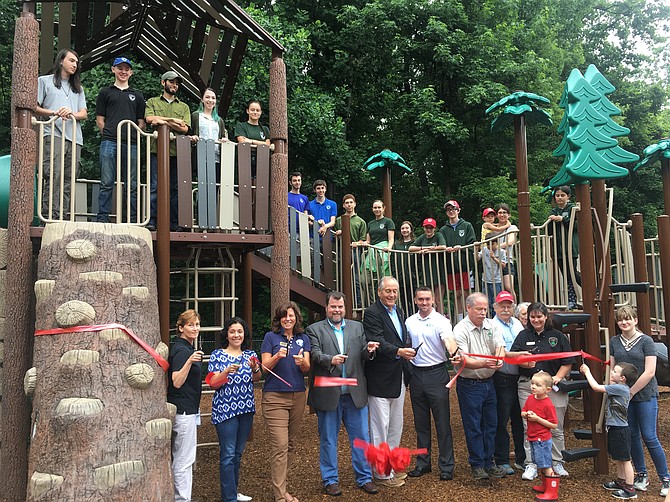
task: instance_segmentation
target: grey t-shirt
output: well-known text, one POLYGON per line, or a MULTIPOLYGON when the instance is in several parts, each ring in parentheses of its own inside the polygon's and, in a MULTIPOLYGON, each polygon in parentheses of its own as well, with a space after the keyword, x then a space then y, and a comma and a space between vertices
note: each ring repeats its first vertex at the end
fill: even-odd
POLYGON ((616 384, 605 385, 605 390, 607 394, 605 424, 608 426, 619 426, 624 427, 628 425, 627 414, 630 398, 630 388, 624 384, 620 383, 616 384))
MULTIPOLYGON (((625 362, 635 365, 639 375, 644 372, 645 364, 645 357, 650 356, 657 356, 657 351, 652 338, 646 335, 642 334, 633 347, 627 351, 622 344, 621 336, 616 336, 610 339, 610 353, 616 363, 625 362)), ((633 396, 632 401, 647 401, 658 396, 658 385, 655 375, 647 385, 633 396)))
MULTIPOLYGON (((68 81, 61 81, 61 89, 57 88, 54 84, 53 75, 47 75, 38 77, 38 84, 37 103, 43 108, 50 110, 57 110, 62 107, 68 107, 75 113, 82 109, 86 109, 86 103, 83 87, 79 93, 75 93, 71 88, 68 81)), ((64 135, 67 140, 72 141, 73 133, 72 120, 66 120, 64 135)), ((63 133, 63 120, 59 118, 54 122, 55 128, 55 137, 62 137, 63 133)), ((83 145, 83 141, 81 125, 81 121, 77 121, 76 132, 76 144, 83 145)), ((51 126, 45 126, 43 135, 47 136, 51 134, 51 126)))

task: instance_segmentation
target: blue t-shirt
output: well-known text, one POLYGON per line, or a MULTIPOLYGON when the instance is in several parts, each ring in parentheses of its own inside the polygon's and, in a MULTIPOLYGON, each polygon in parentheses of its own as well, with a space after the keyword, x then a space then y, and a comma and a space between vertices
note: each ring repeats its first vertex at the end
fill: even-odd
POLYGON ((252 371, 248 361, 252 358, 259 359, 253 350, 245 350, 240 357, 233 357, 229 355, 222 349, 218 349, 211 353, 208 372, 220 372, 232 364, 240 364, 238 371, 228 375, 228 381, 215 391, 212 403, 212 423, 216 425, 235 416, 247 413, 255 413, 254 391, 252 377, 252 371))
MULTIPOLYGON (((299 194, 295 194, 291 192, 288 192, 288 206, 295 208, 298 213, 302 213, 309 208, 309 201, 306 195, 298 193, 299 194)), ((296 214, 296 228, 299 228, 299 218, 296 214)), ((289 224, 290 226, 290 219, 289 224)))
POLYGON ((309 202, 309 212, 314 216, 315 220, 323 220, 325 224, 330 223, 331 217, 337 217, 337 204, 333 201, 329 199, 325 198, 324 202, 320 204, 316 199, 309 202))
POLYGON ((287 344, 288 353, 287 357, 278 360, 272 371, 291 384, 290 387, 270 373, 267 374, 265 381, 264 392, 300 392, 306 390, 304 383, 304 376, 302 372, 292 356, 297 355, 302 348, 304 352, 310 352, 311 348, 309 338, 305 333, 293 336, 290 343, 282 331, 281 333, 268 332, 265 336, 261 348, 261 353, 268 353, 272 355, 276 354, 280 349, 282 343, 287 344))

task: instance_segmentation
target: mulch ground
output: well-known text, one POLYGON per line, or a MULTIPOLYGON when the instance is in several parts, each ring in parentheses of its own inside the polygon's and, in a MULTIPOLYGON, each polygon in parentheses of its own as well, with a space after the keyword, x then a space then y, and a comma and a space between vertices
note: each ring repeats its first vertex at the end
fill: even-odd
MULTIPOLYGON (((405 486, 397 488, 380 488, 380 494, 373 496, 366 495, 356 487, 351 467, 349 443, 344 429, 340 435, 339 463, 340 486, 343 493, 339 500, 393 500, 431 501, 440 500, 475 502, 493 500, 497 502, 534 500, 530 482, 522 480, 520 473, 500 480, 473 482, 467 462, 467 452, 456 395, 452 390, 451 413, 456 465, 455 476, 452 481, 440 481, 438 469, 420 478, 407 478, 405 486)), ((301 436, 298 442, 295 463, 289 471, 289 492, 304 502, 338 500, 323 494, 319 466, 319 444, 316 416, 306 409, 301 426, 301 436)), ((264 440, 265 428, 260 404, 261 392, 256 390, 257 411, 253 429, 253 440, 248 443, 242 459, 240 491, 253 497, 255 502, 273 502, 269 464, 269 447, 264 440)), ((601 488, 602 483, 614 478, 614 463, 610 464, 610 475, 596 475, 592 458, 565 465, 570 474, 569 478, 561 480, 560 499, 566 501, 612 501, 610 494, 601 488)), ((218 445, 199 447, 194 482, 194 499, 203 502, 212 502, 220 500, 218 464, 218 445)), ((663 392, 659 400, 659 437, 666 450, 670 443, 670 390, 662 387, 663 392)), ((410 399, 407 393, 404 411, 404 428, 401 446, 416 448, 416 441, 410 399)), ((566 436, 567 448, 590 446, 590 442, 576 440, 571 430, 591 427, 581 416, 569 410, 570 422, 566 436)), ((660 485, 651 461, 647 456, 651 484, 647 493, 639 492, 638 500, 662 500, 659 496, 660 485)), ((216 433, 208 418, 204 418, 199 431, 199 443, 217 443, 216 433)), ((206 411, 211 396, 203 396, 202 411, 206 411)), ((433 443, 433 465, 437 464, 436 456, 437 444, 433 443)))

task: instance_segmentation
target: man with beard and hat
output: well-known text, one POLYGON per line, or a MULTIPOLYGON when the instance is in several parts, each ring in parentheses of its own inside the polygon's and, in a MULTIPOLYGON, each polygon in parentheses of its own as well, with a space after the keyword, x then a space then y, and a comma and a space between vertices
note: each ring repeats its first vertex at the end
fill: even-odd
MULTIPOLYGON (((191 126, 191 115, 188 105, 179 100, 176 95, 182 80, 180 76, 174 71, 170 70, 161 75, 161 84, 164 92, 159 96, 150 98, 146 103, 145 119, 147 124, 155 128, 162 125, 167 125, 174 134, 186 134, 191 126)), ((178 231, 177 164, 176 140, 170 140, 170 231, 178 231)), ((150 212, 150 220, 147 226, 150 230, 156 230, 157 188, 157 146, 156 141, 152 140, 151 149, 150 212)))

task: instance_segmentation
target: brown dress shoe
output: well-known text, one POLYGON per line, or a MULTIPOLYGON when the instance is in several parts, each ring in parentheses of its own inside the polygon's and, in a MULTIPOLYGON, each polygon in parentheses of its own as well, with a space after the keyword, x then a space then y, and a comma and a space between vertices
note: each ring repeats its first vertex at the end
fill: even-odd
POLYGON ((371 495, 379 493, 379 491, 376 487, 372 482, 368 482, 358 487, 366 493, 371 495))
POLYGON ((342 493, 340 488, 339 487, 338 483, 334 483, 327 485, 324 489, 326 494, 330 496, 340 496, 342 493))

